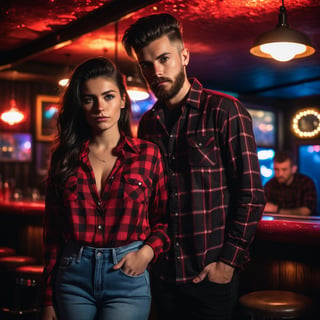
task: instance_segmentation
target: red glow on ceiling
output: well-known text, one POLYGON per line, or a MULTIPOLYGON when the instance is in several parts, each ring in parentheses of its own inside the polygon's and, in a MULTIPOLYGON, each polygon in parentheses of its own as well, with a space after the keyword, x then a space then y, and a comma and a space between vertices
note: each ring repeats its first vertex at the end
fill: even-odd
MULTIPOLYGON (((282 4, 282 0, 251 0, 247 1, 241 0, 210 0, 206 1, 198 0, 187 1, 183 0, 164 0, 148 7, 148 11, 154 13, 163 11, 172 13, 173 15, 177 15, 183 20, 187 20, 192 21, 202 19, 229 19, 241 16, 246 16, 249 18, 260 16, 261 17, 264 13, 277 12, 282 4)), ((290 11, 290 8, 298 9, 303 7, 310 6, 310 7, 319 5, 318 1, 306 0, 286 0, 284 3, 286 8, 290 11)), ((140 11, 144 14, 144 8, 140 11)))

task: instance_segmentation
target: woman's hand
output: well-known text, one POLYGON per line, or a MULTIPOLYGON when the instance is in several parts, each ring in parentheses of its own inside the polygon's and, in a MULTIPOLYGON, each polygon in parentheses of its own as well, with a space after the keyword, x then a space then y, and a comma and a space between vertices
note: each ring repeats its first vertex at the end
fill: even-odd
POLYGON ((125 273, 132 276, 136 276, 142 274, 146 269, 148 265, 151 261, 153 259, 154 255, 153 249, 148 245, 144 245, 140 250, 126 254, 116 265, 112 268, 116 270, 121 269, 125 273))
POLYGON ((42 320, 57 320, 56 314, 53 306, 47 306, 45 307, 44 307, 42 315, 42 320))

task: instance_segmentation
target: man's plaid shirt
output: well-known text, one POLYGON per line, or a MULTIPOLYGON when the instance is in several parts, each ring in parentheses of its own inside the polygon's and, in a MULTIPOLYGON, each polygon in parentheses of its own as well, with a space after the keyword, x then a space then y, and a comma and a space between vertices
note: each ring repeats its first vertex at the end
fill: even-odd
POLYGON ((248 248, 254 237, 257 225, 262 215, 264 204, 264 194, 262 186, 251 117, 238 100, 232 97, 206 89, 195 79, 191 79, 192 87, 182 108, 181 116, 173 127, 171 132, 166 131, 164 105, 158 101, 152 109, 145 113, 140 122, 138 133, 139 137, 152 141, 159 146, 164 157, 169 181, 170 220, 168 228, 172 243, 171 250, 164 260, 158 264, 163 279, 185 283, 191 281, 207 264, 220 260, 235 267, 239 267, 248 260, 248 248))

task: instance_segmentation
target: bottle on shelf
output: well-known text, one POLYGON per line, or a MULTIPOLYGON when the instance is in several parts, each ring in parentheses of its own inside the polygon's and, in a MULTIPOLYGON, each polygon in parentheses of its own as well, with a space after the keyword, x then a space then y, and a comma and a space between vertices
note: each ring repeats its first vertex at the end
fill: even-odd
POLYGON ((1 173, 0 176, 0 201, 3 200, 4 200, 3 193, 3 183, 1 173))
POLYGON ((11 198, 10 186, 8 181, 6 179, 3 183, 3 189, 2 187, 3 193, 3 200, 5 201, 9 201, 11 198))

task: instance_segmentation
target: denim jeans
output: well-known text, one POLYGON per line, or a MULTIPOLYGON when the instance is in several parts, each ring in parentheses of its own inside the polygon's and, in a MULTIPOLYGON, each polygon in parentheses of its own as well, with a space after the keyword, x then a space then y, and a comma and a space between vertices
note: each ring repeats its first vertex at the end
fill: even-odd
POLYGON ((150 282, 148 269, 143 274, 136 276, 131 276, 126 274, 121 270, 114 270, 113 267, 120 259, 130 252, 139 250, 143 244, 140 240, 125 246, 114 248, 93 248, 74 243, 67 245, 60 261, 55 284, 55 296, 57 304, 58 316, 60 320, 117 320, 121 319, 130 320, 144 320, 148 319, 151 301, 150 282))

